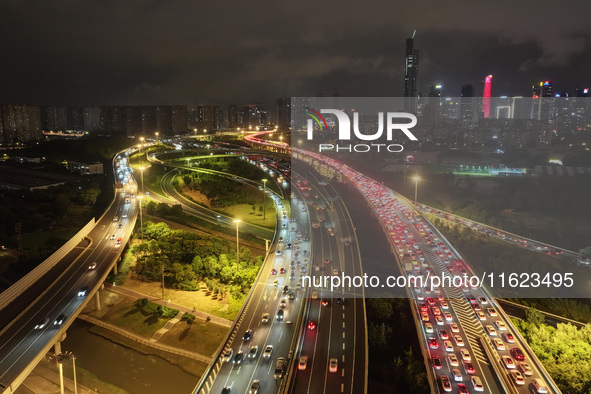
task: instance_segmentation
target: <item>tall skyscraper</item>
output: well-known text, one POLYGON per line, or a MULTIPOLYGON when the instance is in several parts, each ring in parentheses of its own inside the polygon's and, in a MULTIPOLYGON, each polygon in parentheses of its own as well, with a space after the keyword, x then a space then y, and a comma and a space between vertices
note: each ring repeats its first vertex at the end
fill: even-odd
POLYGON ((416 31, 415 29, 411 38, 407 38, 406 42, 405 63, 404 89, 405 105, 405 110, 416 114, 417 106, 418 88, 419 66, 419 51, 414 49, 414 38, 416 31))
POLYGON ((490 118, 491 97, 492 79, 493 75, 487 75, 484 81, 483 98, 483 104, 482 109, 484 116, 484 118, 490 118))
POLYGON ((238 121, 237 106, 235 105, 230 105, 228 108, 228 127, 233 129, 239 127, 238 125, 238 121))
POLYGON ((543 81, 536 85, 532 85, 532 119, 541 120, 549 120, 550 116, 550 108, 553 101, 551 98, 554 97, 552 88, 551 81, 543 81))

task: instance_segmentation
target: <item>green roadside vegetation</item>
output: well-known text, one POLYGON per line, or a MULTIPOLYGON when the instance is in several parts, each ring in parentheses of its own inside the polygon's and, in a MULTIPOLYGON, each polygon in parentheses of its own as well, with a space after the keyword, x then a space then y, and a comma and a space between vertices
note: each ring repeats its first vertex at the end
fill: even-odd
POLYGON ((368 328, 369 361, 368 370, 368 392, 389 392, 426 393, 430 392, 425 366, 421 352, 414 321, 408 317, 412 314, 408 299, 378 298, 366 298, 368 328))
POLYGON ((591 323, 579 329, 573 325, 559 323, 556 328, 544 324, 544 316, 534 309, 527 309, 525 321, 513 319, 513 322, 545 368, 559 387, 562 392, 572 394, 586 394, 591 392, 591 323))
POLYGON ((191 201, 217 212, 232 217, 239 218, 243 221, 253 224, 271 229, 275 229, 276 217, 276 212, 275 205, 272 199, 267 196, 261 191, 247 185, 242 184, 223 178, 196 173, 191 173, 196 176, 186 175, 175 177, 173 183, 179 192, 185 197, 191 201), (204 184, 198 179, 204 176, 211 178, 207 181, 208 187, 214 186, 225 191, 221 192, 224 197, 224 203, 222 204, 217 200, 212 201, 201 187, 204 184), (228 184, 228 189, 221 184, 228 184), (237 198, 231 199, 232 194, 237 198))
POLYGON ((186 320, 176 324, 157 341, 164 344, 182 349, 186 349, 207 356, 212 356, 216 351, 228 332, 228 328, 198 319, 189 324, 186 320))
POLYGON ((154 307, 153 311, 143 307, 136 300, 126 297, 121 297, 116 305, 111 306, 107 312, 100 317, 101 320, 112 324, 138 335, 149 339, 161 328, 166 324, 171 317, 158 316, 154 307))

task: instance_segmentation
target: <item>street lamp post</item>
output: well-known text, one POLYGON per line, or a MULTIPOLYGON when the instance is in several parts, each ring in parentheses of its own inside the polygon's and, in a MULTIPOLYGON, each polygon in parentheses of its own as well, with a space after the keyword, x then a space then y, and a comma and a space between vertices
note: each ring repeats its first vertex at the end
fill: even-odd
POLYGON ((241 221, 240 219, 236 219, 235 218, 234 223, 236 223, 236 259, 237 269, 239 266, 239 224, 241 221))
POLYGON ((73 362, 74 391, 74 393, 77 394, 77 380, 75 362, 75 356, 70 352, 66 352, 64 353, 58 353, 53 356, 49 357, 49 361, 54 364, 57 364, 59 369, 60 375, 60 388, 61 394, 64 394, 65 390, 64 391, 63 370, 63 363, 71 358, 73 362))
POLYGON ((266 211, 265 202, 266 192, 266 185, 267 179, 262 179, 263 185, 264 185, 263 190, 263 220, 267 219, 266 218, 266 211))
POLYGON ((139 167, 139 168, 141 172, 141 189, 143 195, 144 193, 144 185, 143 176, 143 172, 145 168, 145 167, 141 166, 143 167, 139 167))
POLYGON ((414 199, 415 203, 417 202, 418 188, 418 181, 422 179, 416 175, 411 179, 415 180, 415 194, 414 199))
POLYGON ((142 205, 142 199, 145 197, 143 196, 144 195, 136 197, 139 199, 140 203, 139 202, 140 214, 140 225, 141 239, 143 243, 143 224, 142 205))
POLYGON ((159 145, 159 137, 158 139, 159 135, 159 132, 155 132, 156 137, 157 141, 157 145, 159 145))
POLYGON ((144 140, 144 137, 140 137, 140 147, 139 151, 140 155, 140 162, 143 163, 142 149, 144 140))
POLYGON ((208 156, 210 153, 210 144, 207 144, 206 146, 208 150, 208 156))

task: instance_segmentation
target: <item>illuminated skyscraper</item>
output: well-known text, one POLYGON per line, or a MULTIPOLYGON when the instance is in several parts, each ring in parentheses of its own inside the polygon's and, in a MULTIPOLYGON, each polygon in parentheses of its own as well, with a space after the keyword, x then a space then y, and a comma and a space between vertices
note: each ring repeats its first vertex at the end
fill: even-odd
POLYGON ((419 63, 419 51, 414 49, 414 38, 416 31, 414 31, 412 37, 406 40, 405 67, 404 88, 405 106, 405 110, 416 114, 417 106, 418 89, 419 63))
POLYGON ((487 75, 484 81, 483 100, 483 104, 482 108, 484 116, 484 118, 490 118, 491 91, 492 79, 493 75, 487 75))

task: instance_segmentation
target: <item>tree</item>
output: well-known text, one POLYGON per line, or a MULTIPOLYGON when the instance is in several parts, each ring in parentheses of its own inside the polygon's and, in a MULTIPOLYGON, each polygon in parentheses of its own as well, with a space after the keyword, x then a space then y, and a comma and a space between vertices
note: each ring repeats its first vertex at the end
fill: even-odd
POLYGON ((539 326, 545 323, 545 316, 541 313, 535 308, 530 308, 525 311, 525 317, 526 315, 525 321, 532 324, 536 326, 539 326))
POLYGON ((259 214, 262 214, 264 209, 263 206, 259 206, 259 214))
POLYGON ((254 215, 256 212, 256 205, 253 203, 251 207, 251 208, 253 212, 254 215))

